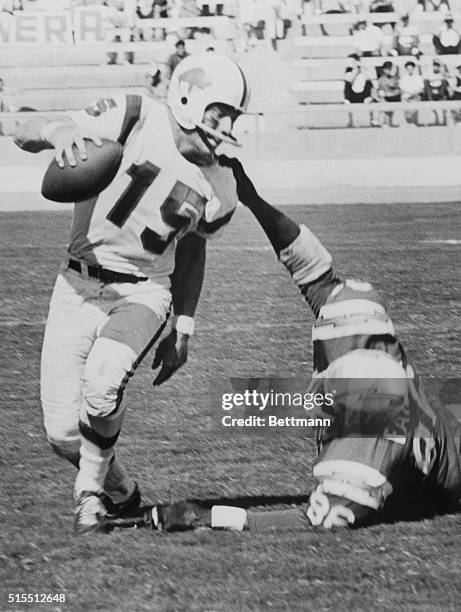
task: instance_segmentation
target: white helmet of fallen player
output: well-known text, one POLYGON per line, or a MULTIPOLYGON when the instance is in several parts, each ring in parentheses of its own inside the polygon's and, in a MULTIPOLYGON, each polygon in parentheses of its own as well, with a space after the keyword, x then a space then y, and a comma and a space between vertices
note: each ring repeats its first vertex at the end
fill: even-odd
POLYGON ((249 88, 246 77, 240 67, 231 59, 224 55, 216 53, 201 53, 189 56, 180 62, 174 71, 170 80, 167 103, 177 123, 185 129, 192 130, 197 129, 216 140, 235 145, 239 144, 231 132, 224 132, 204 122, 205 111, 212 105, 219 104, 227 108, 232 116, 232 123, 238 115, 246 111, 249 100, 249 88))

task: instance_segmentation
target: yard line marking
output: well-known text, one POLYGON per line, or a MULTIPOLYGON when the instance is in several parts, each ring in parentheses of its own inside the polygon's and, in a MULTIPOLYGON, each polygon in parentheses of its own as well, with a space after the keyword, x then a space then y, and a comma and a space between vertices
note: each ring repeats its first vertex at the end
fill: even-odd
POLYGON ((423 243, 432 244, 436 244, 457 245, 461 245, 461 240, 457 239, 430 239, 426 240, 420 240, 419 242, 423 243))

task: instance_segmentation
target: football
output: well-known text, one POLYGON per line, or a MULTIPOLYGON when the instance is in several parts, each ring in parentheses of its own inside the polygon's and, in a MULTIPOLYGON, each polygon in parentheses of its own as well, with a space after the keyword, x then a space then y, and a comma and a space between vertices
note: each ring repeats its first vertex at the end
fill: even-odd
POLYGON ((55 159, 50 164, 43 178, 41 192, 44 197, 52 201, 66 203, 82 201, 94 197, 108 186, 116 174, 120 166, 123 154, 123 148, 120 143, 106 139, 102 139, 102 146, 98 146, 91 140, 85 139, 85 143, 88 157, 85 161, 81 160, 76 145, 72 146, 76 161, 76 166, 70 166, 65 155, 64 160, 65 164, 63 168, 59 167, 55 159))

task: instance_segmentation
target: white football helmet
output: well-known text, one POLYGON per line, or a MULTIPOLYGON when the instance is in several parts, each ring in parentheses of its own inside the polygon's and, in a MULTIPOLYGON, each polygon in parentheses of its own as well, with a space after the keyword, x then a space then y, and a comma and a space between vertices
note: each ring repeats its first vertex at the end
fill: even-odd
POLYGON ((214 137, 231 144, 238 144, 233 136, 213 129, 203 123, 205 110, 212 104, 219 103, 229 106, 238 113, 246 112, 249 100, 249 88, 246 77, 240 67, 231 58, 214 52, 195 54, 187 57, 179 63, 173 73, 170 81, 167 102, 175 119, 181 127, 192 130, 197 128, 214 137))

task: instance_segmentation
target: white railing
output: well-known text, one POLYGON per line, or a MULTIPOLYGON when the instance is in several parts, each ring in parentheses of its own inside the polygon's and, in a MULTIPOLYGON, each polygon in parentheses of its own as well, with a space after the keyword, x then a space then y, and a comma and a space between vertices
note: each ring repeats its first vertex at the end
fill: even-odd
MULTIPOLYGON (((307 14, 303 16, 302 21, 303 25, 320 25, 339 24, 352 25, 361 20, 365 20, 369 23, 377 24, 397 22, 401 20, 401 14, 393 12, 384 13, 351 13, 329 14, 307 14)), ((422 12, 410 16, 410 21, 412 25, 431 23, 442 25, 445 15, 443 12, 422 12)), ((461 13, 452 13, 453 20, 461 24, 461 13)))

